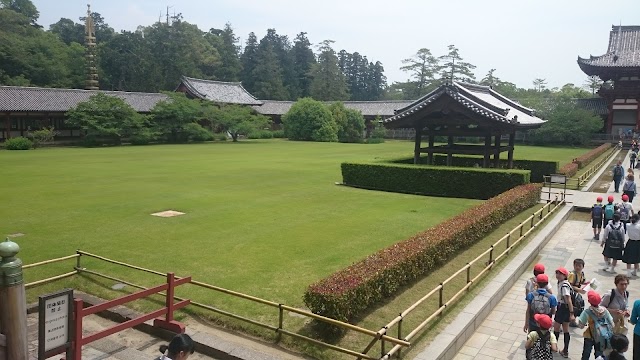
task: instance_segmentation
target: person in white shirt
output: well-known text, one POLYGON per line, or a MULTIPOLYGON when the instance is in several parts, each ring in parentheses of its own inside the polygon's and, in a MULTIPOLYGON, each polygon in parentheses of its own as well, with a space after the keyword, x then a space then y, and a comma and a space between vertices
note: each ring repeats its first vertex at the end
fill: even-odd
POLYGON ((622 260, 627 266, 627 276, 636 276, 640 267, 640 217, 638 214, 634 214, 631 218, 631 223, 627 227, 628 240, 625 247, 622 260), (633 264, 633 272, 631 269, 633 264))

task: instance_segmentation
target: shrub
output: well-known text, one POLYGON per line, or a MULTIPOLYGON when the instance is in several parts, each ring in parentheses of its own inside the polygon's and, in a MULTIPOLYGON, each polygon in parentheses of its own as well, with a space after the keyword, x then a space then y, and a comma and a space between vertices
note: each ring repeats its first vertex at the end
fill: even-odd
POLYGON ((346 185, 378 190, 425 195, 462 198, 487 199, 519 185, 530 183, 530 170, 513 170, 470 168, 442 167, 437 166, 363 163, 342 163, 342 169, 343 181, 346 185))
POLYGON ((416 235, 408 239, 381 250, 376 253, 309 286, 303 297, 305 303, 314 313, 343 321, 350 321, 374 304, 394 294, 400 287, 408 284, 422 277, 446 262, 460 250, 466 248, 475 243, 504 222, 539 202, 541 189, 541 184, 528 184, 514 188, 416 235))
POLYGON ((8 150, 28 150, 32 148, 34 143, 30 140, 24 137, 13 137, 15 138, 10 138, 5 141, 5 148, 8 150))
POLYGON ((188 140, 196 142, 210 141, 213 140, 213 134, 208 130, 204 128, 200 125, 196 123, 188 123, 183 126, 183 130, 188 140))
POLYGON ((380 117, 376 117, 373 122, 374 126, 373 130, 372 130, 370 138, 379 139, 383 139, 381 142, 384 142, 384 137, 386 136, 386 130, 382 124, 381 121, 380 117))
POLYGON ((151 129, 145 128, 141 128, 143 129, 140 129, 128 139, 132 145, 147 145, 153 141, 156 140, 156 135, 151 129))
POLYGON ((273 132, 272 130, 273 138, 286 138, 284 130, 274 130, 273 132))
POLYGON ((260 131, 256 131, 250 132, 247 136, 247 138, 252 139, 269 139, 273 138, 273 132, 266 130, 258 130, 260 131))
POLYGON ((215 139, 219 141, 227 141, 228 139, 228 135, 225 133, 218 133, 214 134, 215 139))
POLYGON ((567 177, 571 177, 575 175, 577 172, 579 168, 578 164, 574 162, 566 164, 557 171, 559 172, 557 173, 566 175, 567 177))
POLYGON ((53 142, 54 139, 58 132, 54 130, 53 126, 49 127, 46 127, 42 129, 29 132, 28 137, 32 138, 34 148, 41 146, 41 145, 53 142))
POLYGON ((371 144, 375 144, 384 143, 384 138, 373 137, 366 139, 366 143, 371 144))
POLYGON ((294 103, 288 112, 282 117, 282 121, 286 137, 292 140, 313 141, 337 141, 337 126, 334 121, 331 113, 323 103, 309 98, 303 98, 294 103))
POLYGON ((612 144, 608 143, 600 146, 580 156, 573 160, 573 162, 577 163, 579 169, 581 169, 609 150, 611 149, 612 144))
POLYGON ((338 141, 349 143, 361 143, 363 140, 363 133, 365 129, 365 123, 362 114, 359 110, 351 109, 347 109, 342 102, 336 102, 328 106, 330 111, 331 111, 332 117, 337 126, 337 133, 338 141))

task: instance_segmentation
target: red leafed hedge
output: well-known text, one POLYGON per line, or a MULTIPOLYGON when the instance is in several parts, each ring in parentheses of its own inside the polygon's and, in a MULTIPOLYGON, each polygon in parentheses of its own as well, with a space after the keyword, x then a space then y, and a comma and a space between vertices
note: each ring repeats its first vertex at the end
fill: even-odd
POLYGON ((574 162, 563 165, 558 171, 559 174, 563 174, 567 176, 567 177, 571 177, 575 175, 577 172, 579 168, 578 164, 574 162))
POLYGON ((573 160, 574 163, 577 163, 579 168, 582 168, 597 158, 611 148, 612 144, 606 143, 580 156, 573 160))
POLYGON ((538 203, 540 199, 541 184, 525 184, 509 190, 431 228, 408 239, 381 250, 376 253, 309 286, 304 295, 304 302, 314 313, 344 321, 349 321, 372 305, 393 294, 401 287, 425 275, 446 262, 461 250, 473 244, 507 220, 538 203))

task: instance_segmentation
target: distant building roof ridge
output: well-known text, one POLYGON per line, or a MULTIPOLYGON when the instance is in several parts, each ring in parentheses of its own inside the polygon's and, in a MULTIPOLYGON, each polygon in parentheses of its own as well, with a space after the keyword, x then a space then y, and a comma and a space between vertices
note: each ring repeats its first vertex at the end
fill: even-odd
POLYGON ((191 95, 199 98, 221 103, 225 103, 245 105, 262 105, 262 102, 250 93, 242 86, 241 82, 228 82, 212 80, 194 78, 183 75, 181 78, 181 82, 176 89, 177 90, 183 85, 191 95))

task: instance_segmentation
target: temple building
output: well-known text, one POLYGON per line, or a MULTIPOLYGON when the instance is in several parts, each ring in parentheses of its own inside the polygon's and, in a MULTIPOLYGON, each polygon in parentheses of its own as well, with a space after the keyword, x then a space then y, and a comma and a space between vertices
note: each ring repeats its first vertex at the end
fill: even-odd
POLYGON ((640 128, 640 26, 617 26, 613 25, 610 34, 607 52, 603 55, 586 58, 578 57, 578 64, 583 72, 590 76, 596 76, 605 82, 597 93, 605 100, 608 108, 608 114, 605 127, 607 133, 619 134, 640 128))

